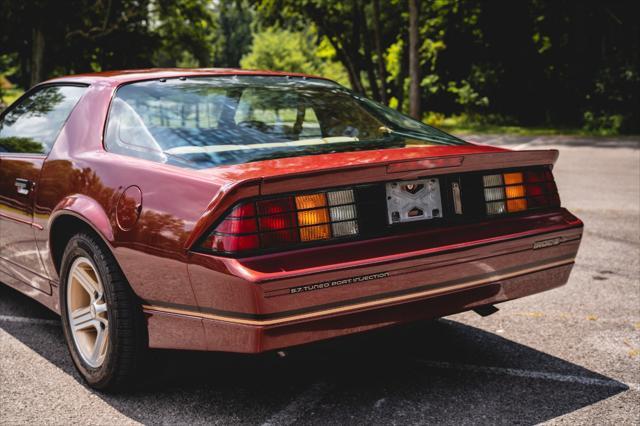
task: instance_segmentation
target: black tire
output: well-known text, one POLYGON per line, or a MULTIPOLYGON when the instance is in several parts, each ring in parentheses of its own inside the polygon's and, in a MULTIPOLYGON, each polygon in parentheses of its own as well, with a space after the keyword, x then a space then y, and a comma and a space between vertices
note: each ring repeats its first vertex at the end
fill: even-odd
POLYGON ((140 303, 130 287, 111 252, 99 238, 88 233, 78 233, 69 240, 62 258, 60 278, 60 301, 63 329, 68 348, 76 368, 89 385, 93 388, 105 391, 116 391, 125 389, 132 383, 141 367, 148 348, 148 336, 145 322, 140 303), (100 277, 107 306, 106 316, 108 320, 108 343, 102 364, 95 368, 86 363, 75 344, 69 321, 67 301, 68 281, 71 264, 80 257, 89 258, 100 277))

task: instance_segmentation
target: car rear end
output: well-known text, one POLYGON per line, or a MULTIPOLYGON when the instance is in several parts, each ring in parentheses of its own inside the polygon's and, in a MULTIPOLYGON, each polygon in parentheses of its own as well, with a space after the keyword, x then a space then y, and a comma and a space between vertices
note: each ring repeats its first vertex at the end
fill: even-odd
POLYGON ((202 323, 203 335, 151 333, 157 337, 156 346, 193 348, 253 353, 276 349, 414 320, 439 317, 510 300, 561 286, 567 282, 581 239, 583 223, 561 206, 552 170, 558 151, 510 151, 472 145, 436 149, 438 156, 402 160, 410 152, 390 152, 391 161, 344 161, 345 154, 332 154, 331 166, 315 171, 292 172, 285 159, 279 167, 262 169, 260 178, 237 182, 227 196, 219 199, 211 215, 204 215, 200 227, 203 231, 190 245, 189 274, 199 307, 146 305, 147 313, 156 319, 149 324, 162 329, 188 327, 189 321, 202 323))
POLYGON ((327 80, 290 75, 234 75, 231 69, 228 75, 194 75, 126 83, 118 88, 112 102, 103 145, 107 151, 186 169, 199 182, 211 180, 212 194, 198 194, 199 199, 210 200, 197 219, 183 218, 189 235, 182 248, 196 305, 172 303, 172 289, 185 283, 167 283, 160 293, 164 300, 145 300, 150 346, 256 353, 424 318, 432 318, 502 302, 557 287, 567 282, 582 236, 582 222, 562 207, 552 172, 558 151, 515 151, 471 144, 382 106, 327 80))

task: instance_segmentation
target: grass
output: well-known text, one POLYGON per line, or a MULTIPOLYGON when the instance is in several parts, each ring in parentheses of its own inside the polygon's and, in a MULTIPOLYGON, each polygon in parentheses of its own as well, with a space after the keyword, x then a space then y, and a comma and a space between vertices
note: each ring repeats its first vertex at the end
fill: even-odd
POLYGON ((589 132, 576 128, 531 127, 483 124, 467 124, 461 125, 441 125, 439 128, 450 133, 461 134, 506 134, 524 136, 568 135, 579 135, 583 136, 602 135, 598 133, 589 132))
POLYGON ((426 123, 447 132, 461 135, 470 134, 506 134, 520 136, 544 136, 563 135, 586 136, 615 136, 618 134, 608 129, 602 129, 595 131, 586 130, 581 128, 569 127, 554 127, 540 126, 530 127, 517 125, 499 124, 493 124, 487 120, 474 120, 464 115, 458 115, 447 117, 437 114, 428 114, 425 120, 426 123))

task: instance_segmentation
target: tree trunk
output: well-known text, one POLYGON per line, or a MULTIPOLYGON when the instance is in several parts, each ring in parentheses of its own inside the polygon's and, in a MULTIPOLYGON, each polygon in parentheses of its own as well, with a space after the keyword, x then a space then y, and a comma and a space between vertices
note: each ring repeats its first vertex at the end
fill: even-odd
POLYGON ((355 69, 360 82, 361 92, 364 96, 368 96, 366 90, 363 84, 362 85, 360 76, 363 69, 366 71, 365 61, 360 52, 360 48, 362 44, 361 40, 362 32, 361 28, 362 24, 360 17, 360 1, 354 0, 351 6, 351 13, 352 31, 351 36, 343 40, 343 45, 345 48, 346 53, 349 57, 355 69))
POLYGON ((312 6, 310 1, 304 11, 316 25, 327 37, 337 54, 337 59, 344 65, 347 70, 352 89, 359 94, 366 95, 365 89, 361 77, 361 56, 359 52, 360 42, 359 38, 360 36, 359 29, 356 29, 357 24, 354 22, 353 34, 335 32, 327 20, 324 11, 312 6))
POLYGON ((373 0, 373 19, 375 43, 375 47, 377 56, 378 74, 380 81, 380 100, 384 105, 388 104, 386 79, 387 75, 382 48, 380 18, 380 4, 379 0, 373 0))
POLYGON ((32 30, 31 68, 30 79, 30 87, 44 80, 44 59, 45 41, 43 31, 37 27, 32 30))
POLYGON ((359 71, 354 64, 351 59, 347 52, 346 53, 340 42, 335 40, 330 36, 328 36, 328 39, 336 51, 337 57, 340 62, 344 65, 347 70, 351 86, 354 91, 360 94, 364 95, 365 93, 364 87, 361 80, 359 71))
POLYGON ((371 40, 367 23, 364 7, 363 3, 357 2, 356 5, 358 9, 358 19, 360 23, 361 32, 363 37, 364 51, 364 62, 369 82, 372 98, 377 101, 380 101, 379 90, 377 82, 377 77, 375 73, 375 70, 372 59, 372 51, 371 40))
POLYGON ((406 33, 403 32, 404 40, 401 54, 400 71, 396 79, 398 104, 397 109, 400 113, 404 111, 405 94, 405 82, 408 76, 408 44, 406 41, 406 33))
POLYGON ((421 120, 420 80, 419 47, 418 21, 419 7, 419 0, 409 0, 409 63, 410 85, 409 95, 410 107, 410 114, 413 118, 421 120))

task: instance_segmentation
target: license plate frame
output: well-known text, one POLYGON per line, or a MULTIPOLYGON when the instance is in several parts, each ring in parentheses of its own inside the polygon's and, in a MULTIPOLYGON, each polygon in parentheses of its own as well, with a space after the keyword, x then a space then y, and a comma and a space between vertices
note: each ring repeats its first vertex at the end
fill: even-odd
POLYGON ((426 178, 417 180, 388 182, 385 186, 386 190, 388 224, 392 225, 437 219, 443 218, 442 199, 440 181, 438 178, 426 178))

